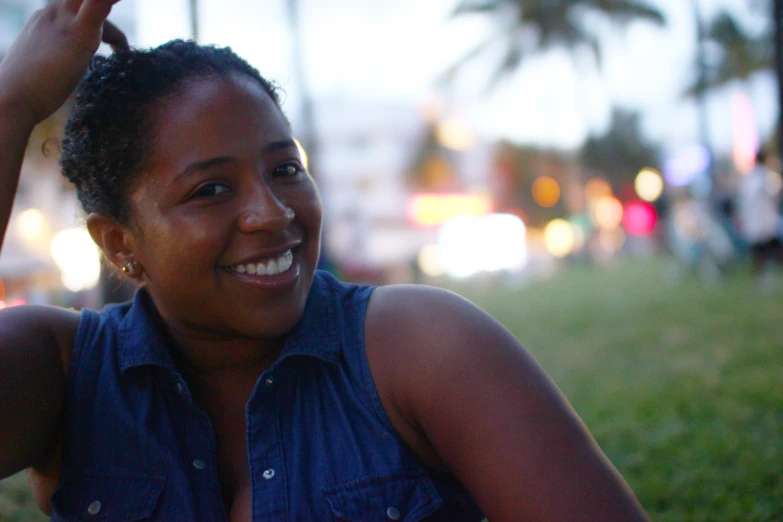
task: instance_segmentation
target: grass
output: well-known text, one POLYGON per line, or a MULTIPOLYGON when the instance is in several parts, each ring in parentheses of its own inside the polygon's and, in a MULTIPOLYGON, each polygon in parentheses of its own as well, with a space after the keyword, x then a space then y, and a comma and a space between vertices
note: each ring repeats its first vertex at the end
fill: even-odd
POLYGON ((615 466, 622 473, 654 521, 783 521, 783 293, 757 294, 749 274, 736 274, 718 286, 706 287, 693 278, 664 284, 662 265, 647 262, 613 269, 575 268, 559 276, 515 290, 504 284, 486 284, 482 289, 464 285, 451 288, 481 306, 509 328, 524 343, 561 388, 615 466))
MULTIPOLYGON (((654 263, 631 263, 615 268, 574 267, 553 278, 519 288, 501 281, 486 281, 479 285, 450 285, 451 289, 474 301, 507 326, 525 344, 560 387, 617 468, 622 473, 654 521, 783 521, 783 294, 756 294, 748 274, 738 273, 719 286, 706 287, 693 278, 665 284, 661 265, 654 263)), ((23 479, 17 476, 0 483, 0 521, 43 520, 32 515, 23 479)))

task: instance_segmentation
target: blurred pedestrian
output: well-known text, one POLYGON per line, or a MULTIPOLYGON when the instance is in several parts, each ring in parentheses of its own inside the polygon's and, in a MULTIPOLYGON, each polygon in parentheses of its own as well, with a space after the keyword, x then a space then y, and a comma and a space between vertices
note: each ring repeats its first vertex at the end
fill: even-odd
POLYGON ((762 149, 756 154, 756 163, 753 169, 740 183, 737 196, 737 215, 740 232, 749 245, 749 249, 753 271, 757 278, 758 284, 762 287, 768 286, 773 267, 783 265, 783 249, 781 244, 779 203, 777 195, 770 185, 770 170, 767 165, 767 157, 762 149))

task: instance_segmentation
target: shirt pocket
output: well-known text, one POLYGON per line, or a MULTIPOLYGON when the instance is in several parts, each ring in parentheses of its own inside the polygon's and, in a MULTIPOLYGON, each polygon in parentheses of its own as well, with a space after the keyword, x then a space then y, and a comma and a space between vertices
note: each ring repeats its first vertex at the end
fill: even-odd
POLYGON ((366 476, 349 482, 345 482, 324 490, 325 495, 334 519, 341 522, 354 521, 368 522, 373 521, 384 521, 415 522, 423 519, 438 510, 443 502, 430 478, 424 472, 404 470, 388 474, 366 476))
POLYGON ((103 471, 89 470, 80 473, 76 478, 65 483, 55 492, 52 498, 53 511, 52 522, 100 521, 105 522, 130 522, 151 519, 166 481, 166 474, 154 474, 129 470, 117 470, 103 471))

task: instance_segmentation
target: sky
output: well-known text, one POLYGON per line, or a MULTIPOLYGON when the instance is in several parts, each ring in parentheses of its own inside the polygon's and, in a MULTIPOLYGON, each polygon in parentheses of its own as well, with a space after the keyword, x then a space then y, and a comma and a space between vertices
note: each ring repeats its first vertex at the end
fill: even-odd
MULTIPOLYGON (((695 143, 699 135, 696 105, 681 96, 694 71, 695 33, 690 0, 648 0, 665 12, 669 23, 664 28, 637 22, 621 31, 594 21, 606 45, 600 68, 587 52, 574 56, 562 50, 528 57, 516 74, 488 93, 484 84, 492 69, 491 56, 466 69, 449 92, 435 87, 437 75, 495 28, 480 16, 448 19, 456 0, 331 0, 299 0, 306 84, 316 99, 356 99, 421 105, 436 97, 444 101, 448 116, 466 121, 485 140, 508 139, 520 143, 567 149, 578 147, 590 133, 598 134, 607 127, 613 105, 641 110, 645 135, 668 148, 695 143)), ((199 0, 200 42, 228 45, 258 68, 262 74, 279 82, 287 93, 285 107, 296 127, 301 85, 293 72, 292 39, 286 17, 284 0, 199 0)), ((760 75, 746 86, 733 86, 709 97, 709 125, 712 144, 723 153, 732 147, 731 96, 733 89, 745 87, 756 110, 757 125, 763 137, 771 132, 777 113, 775 84, 771 75, 760 75)), ((134 0, 133 7, 137 22, 136 46, 150 46, 189 35, 188 0, 134 0)), ((741 13, 747 0, 698 0, 705 18, 722 8, 741 13)))

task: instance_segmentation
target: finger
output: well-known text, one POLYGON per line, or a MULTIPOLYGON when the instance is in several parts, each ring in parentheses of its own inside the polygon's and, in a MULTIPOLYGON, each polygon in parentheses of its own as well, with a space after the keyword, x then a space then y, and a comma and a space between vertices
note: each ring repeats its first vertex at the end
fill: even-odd
POLYGON ((114 52, 126 52, 130 50, 129 44, 126 35, 115 25, 108 20, 104 22, 102 37, 102 41, 110 45, 114 52))
MULTIPOLYGON (((76 16, 77 21, 98 27, 105 22, 109 15, 113 5, 120 0, 82 0, 81 5, 76 16)), ((73 2, 74 0, 69 0, 73 2)))
POLYGON ((84 0, 62 0, 62 4, 65 9, 74 14, 78 13, 79 10, 84 0))

